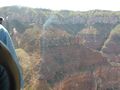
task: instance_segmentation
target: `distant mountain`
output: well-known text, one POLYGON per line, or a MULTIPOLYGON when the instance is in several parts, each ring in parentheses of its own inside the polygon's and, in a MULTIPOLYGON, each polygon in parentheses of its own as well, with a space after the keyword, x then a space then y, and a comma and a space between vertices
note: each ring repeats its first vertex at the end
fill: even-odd
POLYGON ((38 25, 42 25, 44 28, 48 28, 49 26, 58 27, 68 31, 70 33, 75 34, 80 30, 87 26, 94 25, 98 23, 103 24, 110 24, 115 25, 119 23, 120 21, 120 12, 116 12, 101 10, 94 10, 83 12, 77 11, 79 12, 63 10, 61 11, 54 11, 46 9, 35 8, 31 8, 15 6, 9 6, 11 7, 6 7, 0 8, 0 16, 3 16, 7 21, 6 20, 7 28, 8 26, 11 30, 14 26, 15 27, 21 32, 25 30, 30 24, 34 23, 38 25), (77 28, 74 28, 75 27, 77 28))

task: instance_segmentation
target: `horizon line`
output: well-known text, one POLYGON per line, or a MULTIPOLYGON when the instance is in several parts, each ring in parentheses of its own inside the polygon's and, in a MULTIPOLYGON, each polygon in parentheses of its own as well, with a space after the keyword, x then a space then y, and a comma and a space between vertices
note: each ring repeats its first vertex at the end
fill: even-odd
POLYGON ((17 7, 22 8, 26 8, 39 9, 43 9, 53 11, 71 11, 78 12, 76 11, 80 12, 84 12, 93 11, 98 11, 96 10, 101 11, 107 11, 116 12, 120 12, 120 10, 111 10, 103 9, 99 9, 95 8, 95 9, 84 10, 80 10, 66 9, 55 9, 42 7, 35 7, 29 6, 15 5, 8 5, 4 6, 0 6, 0 8, 11 7, 17 7))

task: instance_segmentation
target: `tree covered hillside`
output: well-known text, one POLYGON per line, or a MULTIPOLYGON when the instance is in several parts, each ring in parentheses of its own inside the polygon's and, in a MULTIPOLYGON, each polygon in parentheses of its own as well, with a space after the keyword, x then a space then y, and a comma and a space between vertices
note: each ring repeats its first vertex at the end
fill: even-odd
POLYGON ((120 35, 120 12, 118 11, 97 10, 84 11, 67 11, 69 10, 53 11, 48 9, 34 8, 23 7, 15 6, 10 6, 8 7, 4 7, 0 8, 0 16, 5 17, 4 25, 8 30, 13 40, 20 63, 22 67, 24 76, 25 84, 25 90, 120 90, 120 50, 120 41, 119 43, 120 35))

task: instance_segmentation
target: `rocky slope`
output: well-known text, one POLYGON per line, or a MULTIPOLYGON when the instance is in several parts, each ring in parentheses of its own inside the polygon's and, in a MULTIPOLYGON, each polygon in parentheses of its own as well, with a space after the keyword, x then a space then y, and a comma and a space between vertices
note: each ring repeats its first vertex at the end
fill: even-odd
POLYGON ((65 10, 59 11, 53 11, 45 9, 41 9, 35 8, 37 9, 22 7, 14 6, 12 7, 6 7, 0 8, 0 16, 4 16, 5 20, 4 24, 10 33, 14 42, 16 48, 23 48, 17 50, 18 55, 20 59, 21 64, 24 70, 23 71, 25 75, 25 81, 27 86, 29 87, 29 85, 34 89, 39 90, 40 86, 44 90, 51 90, 50 85, 54 85, 57 90, 93 90, 98 87, 101 90, 119 90, 120 80, 119 82, 120 52, 120 47, 119 43, 120 35, 120 12, 116 12, 101 10, 93 10, 84 12, 76 11, 78 12, 65 10), (96 78, 98 81, 98 86, 96 86, 96 78), (62 83, 62 87, 59 86, 59 83, 62 83), (75 86, 76 81, 78 83, 75 86), (27 69, 29 71, 26 73, 27 69))
POLYGON ((49 47, 44 51, 43 51, 42 55, 43 60, 41 61, 41 65, 40 70, 41 78, 46 80, 51 84, 53 84, 60 81, 67 76, 68 77, 75 73, 83 72, 85 71, 89 71, 93 72, 97 67, 101 67, 105 65, 105 66, 109 66, 109 63, 108 63, 106 58, 102 56, 102 54, 96 51, 90 49, 83 46, 76 45, 64 46, 60 46, 62 45, 54 47, 49 48, 49 47))

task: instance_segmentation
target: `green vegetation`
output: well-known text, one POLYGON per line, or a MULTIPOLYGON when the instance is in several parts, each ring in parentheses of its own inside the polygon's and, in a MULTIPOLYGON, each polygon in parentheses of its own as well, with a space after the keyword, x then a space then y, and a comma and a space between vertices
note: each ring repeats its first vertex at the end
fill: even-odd
POLYGON ((110 34, 110 39, 116 43, 120 44, 120 24, 118 25, 114 28, 112 30, 110 34))
POLYGON ((119 34, 120 36, 120 24, 118 25, 113 29, 111 33, 114 34, 119 34))

